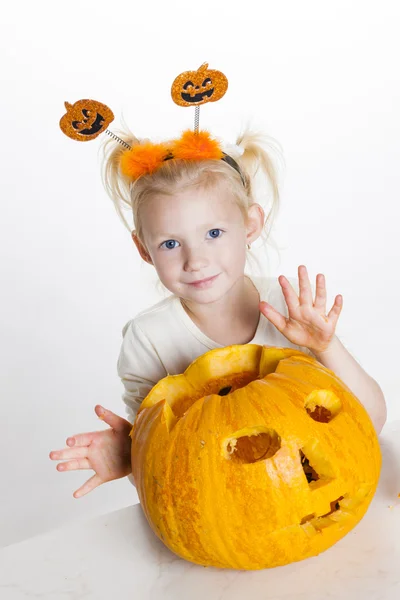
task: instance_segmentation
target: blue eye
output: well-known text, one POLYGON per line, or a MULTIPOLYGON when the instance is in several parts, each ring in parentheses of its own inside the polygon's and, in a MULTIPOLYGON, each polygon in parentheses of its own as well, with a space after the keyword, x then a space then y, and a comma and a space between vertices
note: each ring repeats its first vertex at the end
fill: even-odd
POLYGON ((176 241, 177 244, 176 240, 168 240, 164 242, 160 245, 160 248, 164 247, 169 250, 172 249, 173 249, 177 246, 171 245, 173 246, 169 245, 172 243, 173 245, 176 241))
POLYGON ((217 228, 218 229, 213 229, 208 232, 209 233, 210 233, 213 239, 220 237, 220 232, 221 234, 222 230, 217 228), (215 233, 217 233, 217 235, 212 235, 215 233))

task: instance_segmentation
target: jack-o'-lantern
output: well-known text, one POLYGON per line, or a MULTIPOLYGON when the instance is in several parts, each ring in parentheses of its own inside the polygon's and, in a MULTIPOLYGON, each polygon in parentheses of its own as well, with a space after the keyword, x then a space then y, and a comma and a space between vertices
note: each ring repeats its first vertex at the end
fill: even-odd
POLYGON ((252 343, 212 350, 197 359, 180 375, 169 375, 157 383, 142 403, 132 429, 132 468, 141 505, 151 527, 168 548, 184 559, 201 565, 238 569, 260 569, 282 565, 316 555, 330 547, 349 532, 363 517, 373 497, 379 479, 381 456, 376 432, 364 407, 341 380, 312 357, 293 349, 264 347, 252 343))
POLYGON ((197 71, 186 71, 177 76, 174 81, 171 88, 171 95, 174 102, 180 106, 194 106, 217 101, 226 93, 228 86, 228 81, 225 75, 220 71, 208 69, 208 63, 204 63, 197 71))
POLYGON ((87 141, 95 138, 107 128, 114 118, 113 112, 105 105, 99 102, 92 100, 83 99, 76 102, 72 105, 68 102, 64 102, 67 113, 60 119, 60 129, 69 137, 78 141, 87 141))

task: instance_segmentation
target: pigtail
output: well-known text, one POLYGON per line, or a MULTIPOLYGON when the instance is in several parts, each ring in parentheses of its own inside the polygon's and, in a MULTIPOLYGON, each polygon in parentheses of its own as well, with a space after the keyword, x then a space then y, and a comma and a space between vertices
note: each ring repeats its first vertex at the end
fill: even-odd
POLYGON ((239 159, 239 163, 253 180, 260 169, 267 179, 272 191, 273 201, 279 203, 279 191, 277 165, 274 162, 273 155, 283 163, 283 158, 282 149, 279 143, 273 138, 261 132, 254 131, 247 128, 237 137, 236 144, 243 149, 243 153, 239 159))
MULTIPOLYGON (((132 228, 127 221, 124 214, 124 210, 129 210, 132 215, 131 192, 131 181, 121 173, 120 166, 121 156, 126 149, 123 145, 112 138, 104 136, 104 140, 99 150, 102 150, 101 167, 101 176, 103 185, 108 195, 113 202, 117 213, 126 228, 130 231, 132 228)), ((141 143, 128 128, 123 120, 123 129, 115 129, 115 133, 124 141, 132 147, 141 143)))
POLYGON ((255 131, 247 125, 237 138, 236 145, 241 149, 242 153, 236 160, 245 175, 247 181, 248 195, 251 200, 266 205, 266 215, 263 230, 260 237, 262 241, 261 247, 263 248, 268 267, 261 264, 254 255, 248 253, 247 258, 250 263, 254 261, 261 275, 265 275, 265 271, 269 269, 269 252, 266 246, 274 247, 279 257, 279 248, 274 239, 272 229, 275 219, 280 207, 279 176, 279 168, 284 166, 284 159, 281 145, 275 139, 261 131, 255 131), (264 200, 266 187, 271 190, 269 202, 264 200), (256 178, 259 182, 259 189, 256 191, 256 178))

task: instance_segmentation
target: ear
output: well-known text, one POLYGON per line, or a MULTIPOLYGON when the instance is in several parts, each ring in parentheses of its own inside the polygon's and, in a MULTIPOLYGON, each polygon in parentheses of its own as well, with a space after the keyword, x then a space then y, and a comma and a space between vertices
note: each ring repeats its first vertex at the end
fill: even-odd
POLYGON ((253 203, 248 210, 246 228, 247 231, 246 236, 246 243, 250 244, 256 240, 260 236, 264 223, 265 218, 265 214, 263 209, 258 203, 253 203))
POLYGON ((134 230, 133 232, 132 230, 131 235, 132 239, 135 244, 142 259, 146 262, 152 265, 153 265, 153 263, 150 256, 145 247, 139 239, 134 230))

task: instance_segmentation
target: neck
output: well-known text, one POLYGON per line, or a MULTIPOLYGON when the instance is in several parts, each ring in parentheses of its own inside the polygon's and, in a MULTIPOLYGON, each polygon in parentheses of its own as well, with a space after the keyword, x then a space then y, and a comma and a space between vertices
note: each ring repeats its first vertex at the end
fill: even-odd
POLYGON ((235 331, 240 338, 244 332, 256 328, 260 316, 258 305, 260 299, 259 294, 253 283, 246 275, 237 280, 225 295, 217 301, 207 304, 199 304, 181 299, 182 306, 195 324, 213 339, 217 337, 223 338, 225 332, 235 338, 235 331), (209 335, 213 330, 216 335, 209 335))

